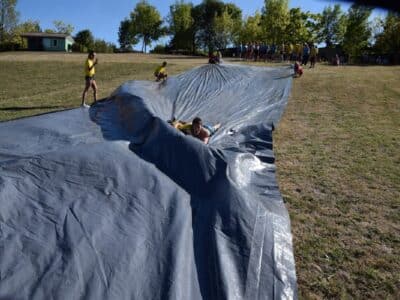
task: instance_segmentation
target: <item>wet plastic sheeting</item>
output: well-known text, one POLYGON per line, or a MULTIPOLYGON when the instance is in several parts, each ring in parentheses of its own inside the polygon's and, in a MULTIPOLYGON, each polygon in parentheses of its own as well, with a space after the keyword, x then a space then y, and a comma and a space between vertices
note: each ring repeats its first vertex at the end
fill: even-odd
POLYGON ((291 85, 292 68, 267 68, 224 65, 205 65, 169 79, 164 83, 133 81, 123 84, 107 99, 88 109, 81 108, 0 123, 0 299, 291 299, 297 297, 296 280, 289 219, 276 182, 271 127, 276 126, 286 104, 291 85), (172 116, 188 121, 199 115, 206 123, 222 123, 222 127, 212 138, 209 145, 177 131, 165 122, 172 116))

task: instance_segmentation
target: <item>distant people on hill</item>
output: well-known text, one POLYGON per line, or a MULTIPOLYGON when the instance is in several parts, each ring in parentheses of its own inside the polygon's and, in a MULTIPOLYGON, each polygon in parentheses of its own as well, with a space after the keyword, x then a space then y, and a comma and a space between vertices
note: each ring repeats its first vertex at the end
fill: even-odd
POLYGON ((177 120, 174 118, 173 120, 169 121, 168 122, 177 129, 187 135, 190 135, 201 140, 202 141, 206 144, 208 144, 210 137, 220 128, 221 124, 219 123, 213 126, 203 124, 202 120, 198 117, 195 117, 191 123, 177 120))
POLYGON ((296 61, 294 65, 294 77, 301 77, 303 74, 303 69, 298 61, 296 61))
POLYGON ((81 106, 85 107, 89 107, 85 102, 86 96, 88 91, 90 87, 93 89, 94 103, 97 101, 97 85, 95 79, 95 65, 97 65, 98 61, 97 57, 95 52, 91 50, 90 52, 89 50, 87 61, 86 59, 84 67, 85 79, 85 87, 82 96, 82 101, 81 106))
POLYGON ((156 79, 157 82, 161 80, 164 81, 166 80, 168 75, 166 69, 167 62, 165 60, 159 67, 158 66, 154 72, 154 77, 155 75, 156 79))

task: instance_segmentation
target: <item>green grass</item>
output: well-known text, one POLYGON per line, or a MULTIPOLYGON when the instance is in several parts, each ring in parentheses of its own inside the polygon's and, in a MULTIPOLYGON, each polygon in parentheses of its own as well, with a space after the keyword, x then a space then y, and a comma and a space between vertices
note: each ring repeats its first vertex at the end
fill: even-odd
POLYGON ((305 70, 304 76, 295 80, 289 103, 276 133, 274 143, 279 185, 291 217, 295 256, 300 295, 304 298, 329 298, 392 299, 399 298, 398 289, 400 282, 400 151, 400 107, 398 79, 400 75, 400 67, 362 67, 352 66, 344 67, 318 66, 317 69, 305 70))
MULTIPOLYGON (((306 69, 303 77, 294 80, 292 92, 283 117, 274 134, 274 146, 279 186, 291 218, 295 257, 300 297, 306 299, 400 299, 400 84, 400 67, 360 67, 356 66, 336 67, 318 64, 316 69, 306 69)), ((20 53, 0 53, 0 120, 6 120, 79 105, 84 84, 82 66, 86 55, 72 54, 20 53)), ((126 80, 139 79, 151 79, 155 66, 165 60, 164 56, 126 54, 100 55, 96 78, 99 88, 99 97, 104 98, 126 80)), ((205 59, 187 59, 180 57, 167 57, 169 74, 176 74, 205 62, 205 59)))

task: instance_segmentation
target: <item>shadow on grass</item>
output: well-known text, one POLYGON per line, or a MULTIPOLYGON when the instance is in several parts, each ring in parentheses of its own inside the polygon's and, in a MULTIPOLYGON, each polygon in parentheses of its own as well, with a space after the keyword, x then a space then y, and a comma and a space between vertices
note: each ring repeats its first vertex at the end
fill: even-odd
POLYGON ((67 107, 63 106, 14 106, 12 107, 0 107, 0 111, 17 111, 28 110, 45 109, 64 109, 67 107))

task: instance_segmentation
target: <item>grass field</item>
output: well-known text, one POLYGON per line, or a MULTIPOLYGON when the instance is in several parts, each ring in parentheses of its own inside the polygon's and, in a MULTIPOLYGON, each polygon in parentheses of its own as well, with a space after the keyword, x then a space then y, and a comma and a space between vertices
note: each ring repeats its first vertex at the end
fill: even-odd
MULTIPOLYGON (((350 66, 340 67, 317 65, 316 69, 306 69, 303 77, 294 80, 289 103, 274 136, 274 148, 280 189, 291 217, 295 259, 300 298, 309 299, 400 299, 400 83, 400 67, 373 66, 369 67, 350 66)), ((0 120, 2 121, 49 111, 79 106, 84 83, 82 67, 86 54, 33 53, 21 52, 17 53, 0 53, 0 120)), ((151 79, 154 68, 165 59, 169 62, 168 68, 169 74, 176 74, 206 62, 204 58, 187 58, 176 56, 164 56, 133 54, 100 54, 96 77, 99 87, 99 98, 105 98, 124 81, 135 79, 144 80, 151 79)))

